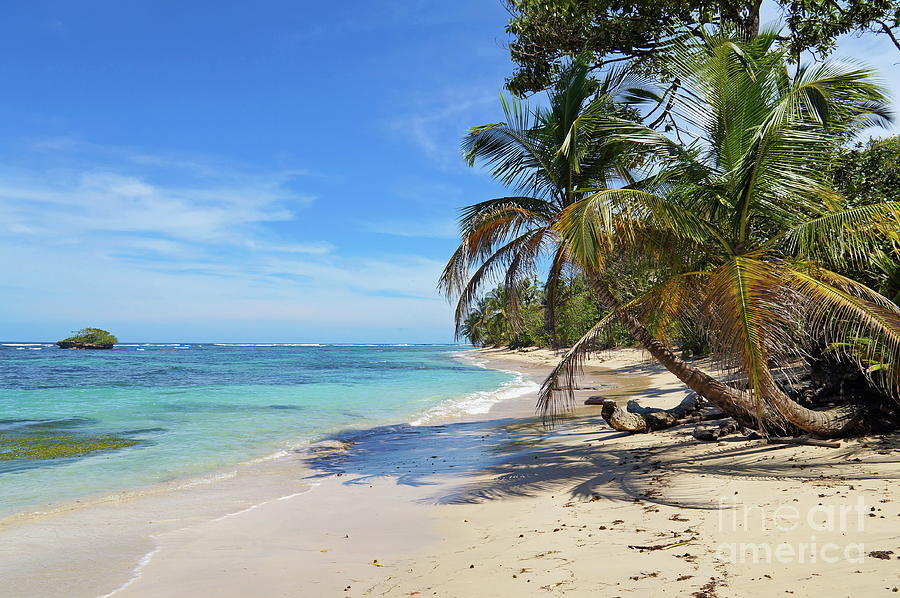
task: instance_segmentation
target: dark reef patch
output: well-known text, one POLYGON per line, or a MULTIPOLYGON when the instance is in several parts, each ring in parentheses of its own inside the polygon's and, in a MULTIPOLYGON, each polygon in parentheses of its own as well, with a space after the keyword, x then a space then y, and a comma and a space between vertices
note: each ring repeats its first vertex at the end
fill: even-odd
POLYGON ((64 418, 66 419, 30 420, 16 420, 8 419, 0 420, 0 474, 28 469, 45 464, 63 462, 95 454, 114 451, 141 444, 141 440, 134 439, 125 434, 102 432, 92 432, 83 428, 96 422, 86 418, 64 418))

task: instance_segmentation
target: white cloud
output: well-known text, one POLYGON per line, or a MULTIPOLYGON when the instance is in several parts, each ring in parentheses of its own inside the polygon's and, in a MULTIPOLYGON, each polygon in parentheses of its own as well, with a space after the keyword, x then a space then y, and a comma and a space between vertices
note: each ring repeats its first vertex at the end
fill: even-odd
POLYGON ((10 234, 27 230, 37 236, 74 238, 107 232, 153 234, 181 240, 205 242, 221 242, 239 239, 255 224, 291 220, 295 210, 309 203, 312 198, 295 194, 282 188, 279 181, 245 181, 243 185, 200 188, 154 185, 135 177, 106 172, 89 171, 48 180, 28 180, 28 176, 4 176, 5 181, 18 179, 17 184, 0 184, 0 211, 5 217, 0 230, 10 234))
POLYGON ((461 169, 463 165, 458 151, 461 135, 473 125, 491 122, 491 118, 497 118, 497 111, 489 109, 498 103, 496 91, 486 91, 496 89, 496 85, 486 85, 482 87, 468 87, 446 88, 437 92, 431 97, 422 99, 404 113, 389 123, 391 129, 409 139, 430 159, 437 165, 444 169, 461 169))
POLYGON ((315 326, 332 326, 345 334, 355 326, 433 328, 449 327, 449 306, 433 290, 442 263, 410 256, 395 256, 381 260, 337 260, 326 262, 266 258, 257 263, 238 261, 212 263, 187 259, 137 268, 112 256, 99 247, 92 251, 69 252, 54 246, 36 246, 23 253, 21 246, 4 243, 0 244, 0 265, 6 273, 3 311, 6 318, 32 320, 50 319, 77 322, 115 321, 157 324, 174 327, 214 321, 230 326, 263 321, 281 321, 286 330, 315 326), (286 275, 300 278, 296 283, 286 275))
MULTIPOLYGON (((351 336, 354 328, 450 329, 448 304, 436 295, 435 284, 443 264, 423 257, 372 253, 364 257, 342 256, 340 248, 325 240, 297 238, 286 231, 313 199, 292 189, 295 171, 265 173, 226 168, 219 174, 216 164, 201 160, 173 175, 169 170, 170 157, 131 159, 134 154, 121 152, 122 161, 102 160, 54 172, 21 167, 0 172, 0 266, 5 271, 0 307, 7 323, 49 320, 71 323, 113 321, 175 328, 179 326, 236 327, 252 331, 254 322, 272 322, 271 331, 333 328, 351 336), (152 173, 121 165, 152 162, 152 173)), ((58 140, 40 147, 42 152, 71 152, 72 145, 58 140)))
POLYGON ((281 244, 268 244, 251 241, 246 245, 251 249, 257 251, 282 253, 322 255, 333 252, 336 248, 333 244, 327 242, 321 241, 305 243, 281 244))

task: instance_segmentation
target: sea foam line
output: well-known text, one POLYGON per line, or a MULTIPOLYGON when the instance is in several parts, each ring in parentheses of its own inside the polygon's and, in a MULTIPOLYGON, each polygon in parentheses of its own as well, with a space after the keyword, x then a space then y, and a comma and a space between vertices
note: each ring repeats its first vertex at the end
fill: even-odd
POLYGON ((519 372, 489 367, 487 362, 471 357, 468 351, 461 351, 453 356, 483 369, 491 369, 515 375, 513 379, 504 383, 499 387, 489 391, 478 391, 457 399, 446 400, 431 408, 409 424, 415 426, 423 425, 436 418, 445 418, 488 413, 494 405, 502 401, 518 397, 539 390, 540 386, 519 372))
POLYGON ((155 548, 143 556, 133 570, 131 577, 122 584, 108 593, 99 596, 96 598, 108 598, 118 593, 135 582, 141 575, 143 570, 150 562, 155 555, 160 551, 160 547, 156 546, 155 548))
POLYGON ((314 488, 320 485, 320 481, 315 483, 311 483, 309 487, 299 492, 260 502, 240 510, 226 514, 211 520, 211 522, 217 522, 247 513, 265 505, 278 501, 282 501, 291 499, 309 492, 314 488))
MULTIPOLYGON (((98 598, 109 598, 125 589, 140 578, 144 569, 151 561, 156 554, 160 552, 161 546, 157 545, 154 549, 145 554, 138 562, 132 570, 132 573, 128 580, 108 593, 96 597, 98 598)), ((216 522, 246 513, 264 505, 274 502, 288 500, 307 493, 316 487, 320 485, 320 482, 310 484, 305 490, 261 502, 240 510, 209 520, 212 522, 216 522)))

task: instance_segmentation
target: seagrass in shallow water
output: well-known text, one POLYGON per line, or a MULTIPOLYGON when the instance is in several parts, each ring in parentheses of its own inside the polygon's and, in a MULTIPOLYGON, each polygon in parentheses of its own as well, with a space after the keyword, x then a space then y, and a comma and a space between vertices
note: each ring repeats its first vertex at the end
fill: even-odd
POLYGON ((0 432, 0 461, 27 460, 44 460, 80 457, 100 452, 111 451, 136 445, 139 441, 129 439, 112 434, 86 435, 67 433, 55 433, 51 432, 33 433, 27 431, 22 433, 14 432, 0 432))

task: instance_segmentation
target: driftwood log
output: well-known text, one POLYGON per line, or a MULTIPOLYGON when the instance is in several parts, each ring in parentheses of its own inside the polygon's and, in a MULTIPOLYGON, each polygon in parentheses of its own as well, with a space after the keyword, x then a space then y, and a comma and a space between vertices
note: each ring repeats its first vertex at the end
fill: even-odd
POLYGON ((695 427, 692 434, 695 439, 703 441, 717 441, 722 437, 737 432, 740 428, 739 424, 733 420, 729 420, 718 424, 708 425, 699 425, 695 427))
MULTIPOLYGON (((624 408, 612 399, 605 399, 601 404, 601 416, 614 430, 642 433, 650 432, 693 421, 700 421, 714 416, 710 414, 705 416, 699 412, 705 403, 694 392, 684 398, 679 405, 670 409, 649 408, 640 406, 636 401, 630 400, 624 408)), ((717 413, 714 417, 721 418, 723 414, 717 413)))
POLYGON ((725 436, 741 431, 747 435, 746 440, 764 439, 770 444, 792 444, 839 448, 840 443, 817 439, 790 437, 766 437, 742 425, 711 406, 695 393, 690 393, 676 406, 670 409, 644 407, 632 399, 624 407, 614 400, 600 396, 593 396, 586 400, 585 404, 599 404, 601 408, 601 416, 614 430, 635 433, 647 433, 689 423, 697 423, 714 420, 721 420, 711 425, 697 425, 692 432, 693 438, 703 441, 716 441, 725 436))

